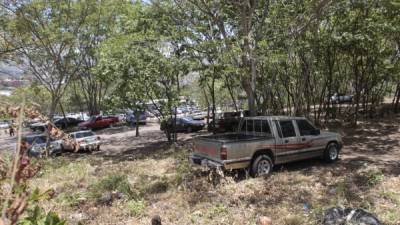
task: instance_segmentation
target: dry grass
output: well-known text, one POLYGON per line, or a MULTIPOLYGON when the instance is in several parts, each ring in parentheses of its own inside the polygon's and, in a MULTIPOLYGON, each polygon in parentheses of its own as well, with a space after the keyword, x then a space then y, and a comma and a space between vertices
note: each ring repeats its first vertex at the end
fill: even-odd
MULTIPOLYGON (((73 225, 80 221, 84 224, 149 224, 151 216, 160 215, 165 225, 185 224, 197 224, 202 225, 221 224, 254 225, 259 216, 270 216, 276 225, 307 225, 320 224, 324 210, 332 206, 361 207, 377 215, 385 225, 400 225, 400 178, 395 166, 399 159, 396 154, 392 154, 392 161, 380 160, 371 161, 367 156, 372 153, 365 147, 372 143, 367 140, 373 140, 372 144, 384 147, 381 142, 376 142, 381 134, 367 138, 362 133, 370 131, 359 128, 353 140, 347 140, 347 145, 341 160, 333 164, 326 164, 318 160, 296 163, 277 168, 269 178, 246 179, 245 172, 231 173, 207 172, 191 167, 187 160, 189 145, 185 143, 164 149, 160 152, 153 152, 145 157, 129 158, 119 157, 118 160, 94 154, 69 155, 43 161, 44 166, 40 174, 31 181, 31 185, 44 190, 52 188, 56 193, 54 198, 43 203, 45 208, 57 211, 73 225), (100 204, 98 199, 104 197, 97 194, 104 192, 123 192, 123 196, 113 197, 108 204, 100 204), (116 183, 121 183, 128 185, 133 194, 128 196, 116 183), (124 177, 117 182, 112 178, 120 175, 124 177), (102 182, 111 183, 102 186, 102 182), (359 156, 367 151, 367 155, 359 156)), ((394 141, 400 136, 390 133, 385 141, 391 141, 393 151, 400 151, 399 147, 394 141)), ((371 154, 371 158, 377 157, 371 154)))
MULTIPOLYGON (((326 166, 319 163, 311 168, 289 171, 282 169, 273 173, 269 178, 245 179, 243 174, 239 174, 240 179, 230 175, 211 175, 188 166, 186 161, 180 160, 182 152, 163 159, 155 160, 151 159, 128 161, 118 164, 96 159, 91 155, 73 161, 66 157, 49 160, 39 176, 30 183, 42 189, 52 188, 56 190, 56 197, 44 203, 46 208, 58 211, 73 224, 80 221, 86 224, 149 224, 150 218, 157 214, 161 216, 164 224, 254 224, 258 216, 263 215, 271 217, 276 224, 294 225, 307 224, 319 224, 323 211, 332 206, 361 207, 377 214, 385 224, 394 225, 400 223, 400 177, 385 175, 378 169, 365 166, 350 173, 343 164, 326 166), (90 197, 95 188, 96 193, 103 189, 95 184, 124 173, 130 187, 137 194, 131 197, 125 196, 114 200, 108 205, 102 205, 90 197)), ((108 189, 104 191, 115 191, 108 189)))

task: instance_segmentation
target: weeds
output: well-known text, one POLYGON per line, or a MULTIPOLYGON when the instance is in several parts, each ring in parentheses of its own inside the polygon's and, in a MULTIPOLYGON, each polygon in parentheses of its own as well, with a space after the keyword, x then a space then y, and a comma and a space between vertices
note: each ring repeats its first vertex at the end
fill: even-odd
POLYGON ((366 177, 367 177, 367 181, 368 185, 373 186, 374 186, 382 182, 384 178, 384 174, 379 170, 371 170, 367 172, 366 177))
POLYGON ((103 194, 109 192, 118 192, 123 194, 126 198, 131 199, 137 196, 132 190, 126 175, 120 174, 111 174, 97 182, 89 186, 89 196, 94 199, 100 199, 103 194))
POLYGON ((72 192, 73 193, 67 192, 62 192, 62 193, 58 195, 56 199, 55 199, 57 203, 62 205, 74 207, 75 206, 77 206, 83 203, 86 199, 86 195, 85 193, 77 192, 76 193, 72 192))
POLYGON ((304 225, 305 223, 304 217, 299 215, 290 215, 284 218, 284 225, 304 225))
POLYGON ((208 216, 209 218, 213 218, 216 217, 221 216, 228 213, 228 209, 227 208, 224 204, 220 204, 220 203, 216 205, 211 208, 210 209, 208 212, 208 216))
POLYGON ((143 214, 144 210, 146 206, 145 205, 145 201, 143 200, 129 200, 126 204, 126 206, 129 212, 129 215, 132 216, 137 217, 143 214))

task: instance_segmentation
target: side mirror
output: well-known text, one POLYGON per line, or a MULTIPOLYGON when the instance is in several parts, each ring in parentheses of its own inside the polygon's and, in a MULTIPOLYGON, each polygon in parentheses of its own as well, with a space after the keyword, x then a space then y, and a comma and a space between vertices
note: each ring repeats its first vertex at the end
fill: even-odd
POLYGON ((320 130, 318 129, 314 129, 316 130, 313 130, 309 133, 312 135, 320 135, 320 130))

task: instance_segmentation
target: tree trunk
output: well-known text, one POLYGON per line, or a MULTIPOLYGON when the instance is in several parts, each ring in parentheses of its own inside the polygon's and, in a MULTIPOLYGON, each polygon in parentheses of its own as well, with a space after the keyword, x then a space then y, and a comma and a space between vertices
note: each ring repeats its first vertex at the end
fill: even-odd
MULTIPOLYGON (((53 93, 51 99, 51 104, 49 110, 49 120, 52 124, 53 123, 53 119, 57 104, 58 104, 58 100, 53 93)), ((50 143, 51 142, 50 135, 50 129, 49 129, 51 125, 49 123, 46 130, 46 142, 45 155, 47 158, 50 154, 50 143)))
POLYGON ((398 108, 400 100, 400 83, 398 83, 396 87, 396 89, 394 97, 392 103, 393 107, 393 111, 396 113, 398 113, 398 108))
POLYGON ((137 109, 135 113, 136 125, 136 132, 135 136, 138 137, 139 137, 139 121, 140 113, 137 109))

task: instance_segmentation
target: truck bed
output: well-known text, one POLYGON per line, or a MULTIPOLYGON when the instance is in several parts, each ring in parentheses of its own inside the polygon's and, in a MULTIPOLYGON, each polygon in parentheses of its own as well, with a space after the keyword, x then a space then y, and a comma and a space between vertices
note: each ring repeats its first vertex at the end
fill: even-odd
POLYGON ((242 133, 227 133, 225 134, 211 135, 199 137, 199 139, 210 141, 213 141, 222 143, 226 143, 240 141, 249 141, 262 139, 271 138, 273 137, 259 136, 258 136, 242 133))

